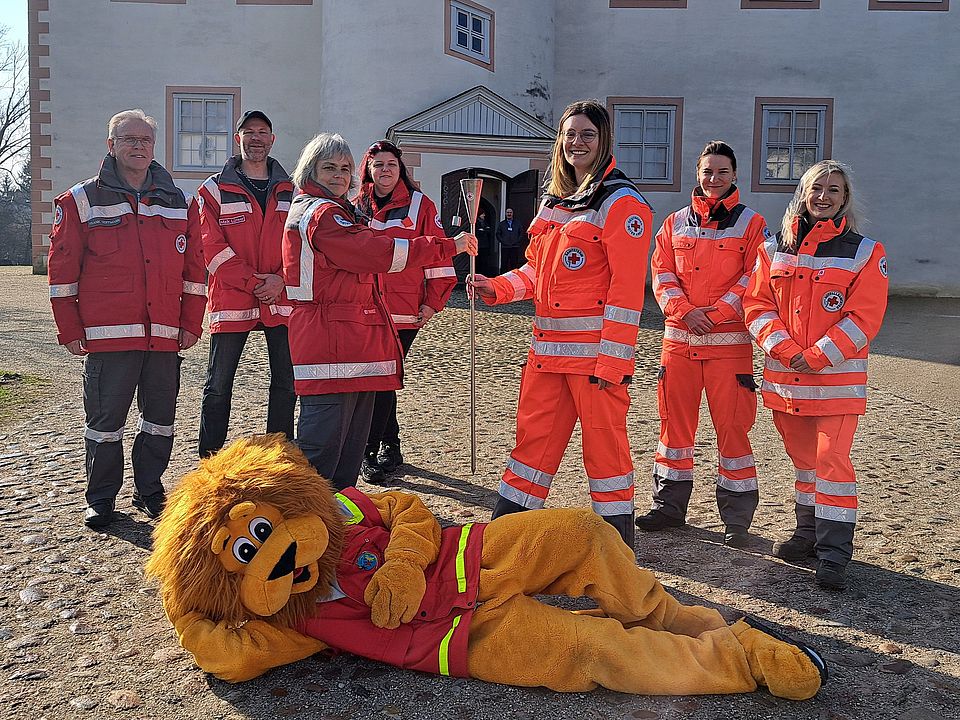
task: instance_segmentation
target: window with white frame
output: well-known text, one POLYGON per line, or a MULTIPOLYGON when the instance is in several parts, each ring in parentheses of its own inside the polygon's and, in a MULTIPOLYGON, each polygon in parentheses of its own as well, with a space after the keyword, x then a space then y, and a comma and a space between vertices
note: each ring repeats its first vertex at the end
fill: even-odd
POLYGON ((460 0, 449 0, 449 51, 481 64, 490 64, 492 60, 493 13, 480 6, 460 0))
POLYGON ((173 140, 174 171, 213 171, 221 169, 231 153, 234 110, 233 106, 234 98, 232 94, 178 93, 173 96, 174 127, 173 140))
POLYGON ((619 169, 640 184, 674 185, 674 160, 677 138, 677 105, 615 105, 614 113, 616 148, 615 153, 619 169))
POLYGON ((825 156, 827 105, 785 105, 770 104, 762 106, 762 135, 760 149, 762 166, 760 184, 773 184, 796 183, 806 170, 825 156))

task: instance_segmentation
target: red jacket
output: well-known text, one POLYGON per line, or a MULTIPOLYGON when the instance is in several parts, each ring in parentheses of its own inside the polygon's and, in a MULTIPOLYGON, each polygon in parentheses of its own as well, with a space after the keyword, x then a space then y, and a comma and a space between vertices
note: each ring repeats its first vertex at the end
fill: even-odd
POLYGON ((126 187, 117 174, 114 157, 107 155, 97 176, 78 184, 55 199, 55 222, 51 233, 48 269, 51 301, 60 345, 82 339, 89 352, 141 350, 178 352, 180 329, 201 336, 206 291, 197 212, 163 167, 154 161, 149 167, 150 188, 138 193, 126 187))
POLYGON ((663 350, 697 360, 752 356, 752 344, 743 320, 742 300, 756 259, 757 248, 770 235, 763 217, 739 203, 739 190, 735 187, 712 207, 699 187, 693 192, 691 205, 668 216, 657 235, 655 249, 651 260, 652 286, 657 301, 665 315, 663 350), (691 332, 681 318, 696 307, 716 306, 707 316, 716 324, 708 333, 699 336, 691 332))
POLYGON ((800 234, 798 251, 782 246, 779 235, 760 248, 756 268, 743 300, 746 320, 751 334, 766 354, 762 392, 765 406, 774 410, 802 416, 864 414, 866 406, 866 374, 869 343, 880 329, 886 307, 888 283, 884 246, 847 229, 845 219, 817 222, 808 232, 800 234), (800 352, 814 372, 802 373, 789 369, 790 360, 800 352))
POLYGON ((533 297, 535 305, 534 335, 527 361, 542 371, 590 375, 618 384, 633 374, 636 341, 643 302, 645 277, 652 222, 652 210, 632 182, 618 170, 612 157, 603 177, 581 193, 564 199, 546 196, 529 229, 530 243, 526 251, 527 263, 520 268, 493 279, 496 298, 488 304, 499 304, 533 297))
POLYGON ((281 248, 284 225, 290 205, 293 186, 285 170, 272 158, 268 158, 269 180, 266 215, 243 184, 237 172, 241 157, 237 156, 229 159, 221 172, 208 178, 200 187, 197 194, 204 256, 208 272, 208 318, 210 333, 250 331, 260 324, 269 327, 284 324, 293 307, 284 297, 270 305, 262 304, 252 291, 262 282, 254 273, 282 274, 282 257, 281 248))
MULTIPOLYGON (((447 260, 441 263, 422 267, 409 266, 400 272, 381 275, 380 279, 387 305, 394 323, 398 329, 416 329, 420 305, 427 305, 438 313, 444 308, 457 281, 455 272, 451 261, 447 260)), ((430 235, 445 236, 435 204, 425 195, 417 190, 411 193, 403 182, 399 182, 387 203, 373 214, 369 228, 395 238, 411 238, 430 235)))
POLYGON ((458 677, 468 677, 467 650, 470 626, 478 592, 484 524, 471 524, 461 527, 448 527, 442 531, 439 558, 425 569, 426 591, 414 620, 391 630, 375 626, 370 619, 370 608, 364 601, 365 590, 375 572, 383 565, 390 534, 375 506, 358 489, 348 488, 337 494, 342 510, 349 516, 345 544, 337 570, 335 592, 326 602, 318 602, 315 612, 297 629, 337 649, 403 668, 458 677))
POLYGON ((356 223, 352 206, 346 200, 331 197, 320 185, 311 182, 293 199, 284 235, 283 256, 287 296, 294 305, 289 321, 289 342, 294 369, 295 389, 299 396, 347 392, 391 390, 401 388, 402 350, 377 282, 376 273, 399 272, 410 266, 436 265, 455 256, 455 243, 452 239, 429 237, 394 239, 356 223))

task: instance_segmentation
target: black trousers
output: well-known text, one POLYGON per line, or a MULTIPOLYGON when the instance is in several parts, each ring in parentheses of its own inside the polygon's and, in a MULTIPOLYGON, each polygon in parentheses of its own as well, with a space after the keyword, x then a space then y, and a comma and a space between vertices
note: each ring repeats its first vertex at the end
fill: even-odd
POLYGON ((135 492, 143 497, 164 492, 161 477, 168 465, 172 450, 176 404, 179 387, 181 357, 176 352, 120 351, 91 353, 84 359, 83 380, 83 399, 86 418, 85 437, 87 487, 86 500, 88 505, 104 507, 113 503, 122 485, 124 465, 122 440, 126 418, 135 394, 140 413, 132 451, 132 458, 135 492))
POLYGON ((520 247, 505 247, 501 246, 500 250, 501 254, 500 270, 500 274, 520 267, 522 254, 520 247))
MULTIPOLYGON (((205 457, 221 449, 226 439, 231 409, 233 387, 239 363, 249 332, 237 332, 215 333, 211 335, 208 368, 202 398, 198 450, 200 457, 205 457)), ((270 371, 266 433, 283 432, 289 439, 293 438, 294 414, 296 399, 291 358, 289 348, 287 326, 263 327, 268 354, 270 371)))
POLYGON ((300 412, 297 435, 297 444, 320 475, 328 480, 337 490, 356 485, 372 417, 375 391, 300 396, 300 412))
MULTIPOLYGON (((396 391, 377 391, 376 396, 370 430, 365 449, 369 452, 377 450, 382 442, 399 445, 399 427, 397 415, 397 396, 396 391)), ((419 329, 399 329, 398 334, 403 350, 403 357, 406 357, 419 329)))

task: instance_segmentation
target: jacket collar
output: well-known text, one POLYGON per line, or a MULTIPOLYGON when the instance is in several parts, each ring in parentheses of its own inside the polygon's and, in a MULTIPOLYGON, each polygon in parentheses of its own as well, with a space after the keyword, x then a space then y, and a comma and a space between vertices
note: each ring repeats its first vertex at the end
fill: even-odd
POLYGON ((603 170, 596 179, 592 182, 583 190, 565 198, 561 198, 548 194, 545 195, 544 199, 548 206, 560 205, 566 209, 577 210, 588 207, 593 199, 600 190, 603 183, 616 166, 615 158, 611 155, 608 159, 603 170))
POLYGON ((739 203, 739 191, 736 185, 732 185, 725 195, 715 202, 706 197, 698 185, 691 193, 691 206, 701 223, 709 221, 714 222, 723 222, 739 203))
POLYGON ((121 178, 117 169, 115 158, 108 153, 104 159, 97 177, 98 186, 105 189, 126 194, 140 194, 141 196, 162 197, 172 201, 183 197, 182 191, 175 184, 171 175, 154 159, 148 168, 146 189, 142 191, 128 186, 121 178))
POLYGON ((811 242, 815 245, 828 241, 847 232, 847 222, 845 216, 840 216, 811 224, 806 215, 794 217, 793 224, 794 235, 797 239, 797 246, 803 241, 811 242))
MULTIPOLYGON (((268 195, 272 192, 276 185, 283 183, 290 183, 291 179, 289 175, 278 161, 269 156, 267 160, 268 176, 268 195)), ((220 174, 220 178, 221 182, 232 184, 243 188, 244 186, 237 170, 241 166, 242 158, 239 154, 228 159, 223 168, 220 174)))
POLYGON ((370 184, 368 191, 361 191, 353 200, 354 207, 365 217, 376 219, 393 208, 406 206, 410 204, 412 193, 401 178, 394 188, 388 201, 382 208, 378 209, 373 200, 373 183, 370 184))
POLYGON ((331 200, 337 204, 344 210, 351 214, 351 219, 355 219, 357 212, 353 204, 345 198, 335 196, 324 186, 310 179, 306 183, 303 187, 299 189, 300 194, 320 198, 331 200))

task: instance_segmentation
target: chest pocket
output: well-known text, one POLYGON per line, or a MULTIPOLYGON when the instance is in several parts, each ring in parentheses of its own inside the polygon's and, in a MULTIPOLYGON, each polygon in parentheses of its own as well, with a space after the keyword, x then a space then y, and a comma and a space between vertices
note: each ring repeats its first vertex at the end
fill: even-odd
POLYGON ((88 232, 86 237, 88 250, 92 255, 99 257, 110 256, 119 250, 120 237, 127 227, 130 221, 128 215, 117 218, 99 218, 95 220, 95 224, 88 226, 88 232))
POLYGON ((557 254, 554 260, 553 271, 548 290, 551 307, 573 309, 602 306, 609 286, 609 273, 606 257, 600 242, 601 230, 588 222, 573 222, 564 226, 558 239, 557 254))
POLYGON ((716 256, 719 269, 723 277, 718 279, 725 280, 736 275, 741 275, 744 271, 744 257, 746 246, 742 239, 736 238, 730 238, 717 241, 716 252, 716 256))
POLYGON ((847 271, 835 268, 825 268, 813 272, 812 278, 814 289, 814 301, 819 300, 823 310, 829 313, 837 313, 841 311, 846 302, 849 287, 853 280, 854 274, 847 271))
POLYGON ((683 236, 672 236, 671 243, 675 260, 675 266, 678 274, 683 274, 691 272, 694 267, 697 239, 683 236))

